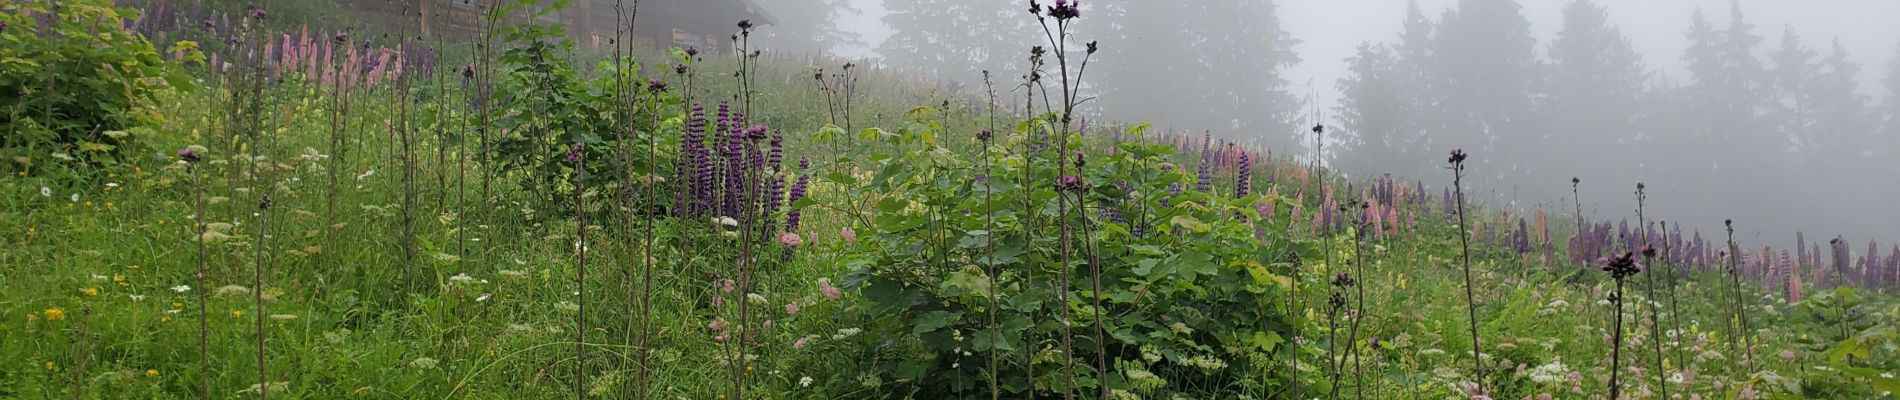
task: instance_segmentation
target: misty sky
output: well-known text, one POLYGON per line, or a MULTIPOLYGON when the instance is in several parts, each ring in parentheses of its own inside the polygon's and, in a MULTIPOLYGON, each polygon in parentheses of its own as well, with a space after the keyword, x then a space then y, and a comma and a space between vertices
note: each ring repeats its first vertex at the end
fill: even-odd
MULTIPOLYGON (((1900 0, 1746 0, 1741 2, 1747 19, 1754 25, 1756 34, 1765 38, 1758 56, 1778 47, 1782 26, 1792 25, 1812 49, 1824 55, 1831 39, 1838 37, 1861 67, 1862 92, 1876 99, 1881 95, 1876 89, 1900 39, 1900 0)), ((1406 0, 1282 0, 1278 2, 1284 27, 1302 42, 1296 49, 1304 61, 1286 72, 1289 89, 1303 95, 1310 80, 1319 94, 1321 103, 1330 106, 1337 97, 1332 85, 1344 72, 1344 61, 1361 41, 1395 42, 1404 15, 1406 0)), ((1645 65, 1678 80, 1687 75, 1679 61, 1687 41, 1683 33, 1693 10, 1701 6, 1711 23, 1719 27, 1728 25, 1730 0, 1597 0, 1645 59, 1645 65)), ((874 49, 892 30, 882 24, 882 0, 850 0, 863 14, 848 17, 843 26, 861 33, 870 48, 844 50, 846 56, 875 56, 874 49)), ((1541 49, 1547 46, 1560 27, 1562 6, 1569 0, 1520 0, 1524 15, 1531 21, 1541 49)), ((1436 19, 1457 0, 1419 0, 1427 15, 1436 19)))

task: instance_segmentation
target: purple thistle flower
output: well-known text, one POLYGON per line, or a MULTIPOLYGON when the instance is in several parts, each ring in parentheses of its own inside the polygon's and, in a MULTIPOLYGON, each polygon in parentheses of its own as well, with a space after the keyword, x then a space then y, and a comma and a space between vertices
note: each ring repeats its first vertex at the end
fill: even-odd
POLYGON ((1066 175, 1058 178, 1055 186, 1058 191, 1064 191, 1081 192, 1087 189, 1086 185, 1080 177, 1076 175, 1066 175))
POLYGON ((566 153, 566 158, 568 162, 578 164, 583 160, 583 154, 585 150, 584 146, 580 143, 574 143, 566 153))
POLYGON ((684 49, 684 53, 690 57, 697 56, 700 52, 695 48, 697 47, 689 46, 684 49))
POLYGON ((253 19, 264 19, 267 15, 267 11, 262 7, 258 7, 254 6, 249 8, 249 17, 253 19))
POLYGON ((200 153, 193 147, 187 147, 178 151, 177 155, 180 160, 190 163, 195 163, 200 161, 200 153))

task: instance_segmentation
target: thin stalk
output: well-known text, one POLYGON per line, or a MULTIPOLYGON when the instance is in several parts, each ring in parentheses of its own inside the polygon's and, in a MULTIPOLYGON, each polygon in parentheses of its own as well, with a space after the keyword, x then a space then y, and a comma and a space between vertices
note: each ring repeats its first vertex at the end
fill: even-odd
POLYGON ((1484 370, 1483 363, 1480 353, 1480 346, 1473 281, 1471 274, 1469 237, 1464 198, 1462 191, 1462 174, 1464 167, 1465 153, 1460 150, 1454 150, 1451 158, 1452 168, 1454 172, 1454 189, 1459 220, 1459 235, 1461 246, 1461 256, 1467 301, 1468 319, 1473 346, 1472 351, 1473 356, 1475 381, 1480 393, 1484 392, 1484 370))
POLYGON ((1624 281, 1620 275, 1615 277, 1615 297, 1611 300, 1614 304, 1613 327, 1613 350, 1610 386, 1610 399, 1621 399, 1620 374, 1620 354, 1623 332, 1622 328, 1623 322, 1623 306, 1625 299, 1623 293, 1624 281))
POLYGON ((996 344, 1001 335, 997 316, 999 312, 996 292, 999 287, 1000 276, 996 271, 994 255, 994 217, 993 194, 988 179, 992 179, 990 141, 993 137, 996 123, 996 96, 989 70, 983 71, 986 90, 989 95, 989 129, 980 135, 981 151, 983 159, 985 219, 985 231, 992 233, 985 239, 986 274, 991 281, 991 288, 988 293, 989 335, 990 342, 988 368, 992 400, 1000 400, 1000 391, 998 375, 998 348, 996 344))
POLYGON ((1734 229, 1731 220, 1725 220, 1725 226, 1727 231, 1730 256, 1729 260, 1730 266, 1729 270, 1733 284, 1735 300, 1735 316, 1737 320, 1738 328, 1734 335, 1735 339, 1739 339, 1743 349, 1744 358, 1742 363, 1744 368, 1752 371, 1752 365, 1754 361, 1752 346, 1749 342, 1748 333, 1749 328, 1744 300, 1744 289, 1740 283, 1739 272, 1737 263, 1740 255, 1739 250, 1734 240, 1734 229))
POLYGON ((1661 319, 1656 300, 1656 280, 1654 274, 1654 258, 1655 254, 1653 240, 1650 236, 1644 213, 1646 197, 1644 184, 1638 183, 1636 193, 1637 197, 1639 224, 1642 228, 1644 246, 1641 252, 1645 258, 1644 274, 1647 281, 1647 294, 1644 300, 1649 307, 1650 313, 1653 348, 1655 356, 1656 374, 1663 399, 1669 399, 1662 343, 1661 319))
POLYGON ((198 293, 200 376, 201 391, 199 398, 203 400, 210 398, 210 372, 211 366, 208 354, 209 343, 208 315, 207 311, 208 297, 207 277, 208 263, 206 255, 205 234, 207 230, 204 189, 204 178, 197 159, 198 155, 194 154, 186 160, 189 164, 194 181, 193 186, 195 209, 194 221, 197 227, 197 271, 195 275, 198 293))
MULTIPOLYGON (((1660 221, 1661 228, 1666 238, 1662 241, 1663 246, 1662 255, 1663 259, 1662 263, 1668 267, 1664 270, 1670 273, 1666 278, 1672 318, 1672 329, 1678 336, 1682 335, 1680 328, 1682 315, 1680 311, 1677 294, 1675 289, 1679 271, 1674 265, 1669 265, 1671 252, 1668 230, 1666 221, 1660 221)), ((1679 366, 1686 365, 1682 347, 1679 343, 1675 346, 1674 351, 1679 366)))
POLYGON ((267 193, 259 203, 258 219, 259 231, 254 259, 255 264, 253 278, 253 288, 255 315, 257 369, 259 382, 259 399, 267 399, 269 390, 265 349, 266 332, 264 328, 265 310, 262 297, 265 288, 262 284, 264 271, 267 267, 265 254, 267 249, 266 241, 269 235, 268 225, 272 200, 267 193))
POLYGON ((587 248, 587 222, 585 206, 585 176, 583 148, 578 142, 568 156, 575 169, 575 212, 577 219, 577 250, 576 285, 578 294, 576 359, 577 377, 575 388, 577 399, 585 399, 587 374, 586 361, 586 298, 585 293, 587 248))

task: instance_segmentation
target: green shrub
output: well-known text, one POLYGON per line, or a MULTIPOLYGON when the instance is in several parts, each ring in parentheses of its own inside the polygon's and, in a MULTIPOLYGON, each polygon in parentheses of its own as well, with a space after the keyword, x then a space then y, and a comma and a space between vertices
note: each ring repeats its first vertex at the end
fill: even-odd
POLYGON ((140 110, 158 90, 185 83, 182 75, 172 73, 153 45, 140 35, 124 30, 124 21, 135 18, 132 10, 114 7, 109 0, 29 0, 0 6, 0 66, 0 149, 20 169, 34 169, 49 161, 76 161, 95 165, 116 163, 135 152, 136 135, 125 132, 151 118, 140 110))

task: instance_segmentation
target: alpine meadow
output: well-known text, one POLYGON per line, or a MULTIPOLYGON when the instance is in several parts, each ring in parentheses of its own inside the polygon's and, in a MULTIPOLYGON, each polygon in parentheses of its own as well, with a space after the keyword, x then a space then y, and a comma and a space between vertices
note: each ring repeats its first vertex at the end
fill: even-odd
POLYGON ((1881 0, 1088 0, 0 0, 0 399, 1324 399, 1643 400, 1894 399, 1900 390, 1900 39, 1900 4, 1881 0))

